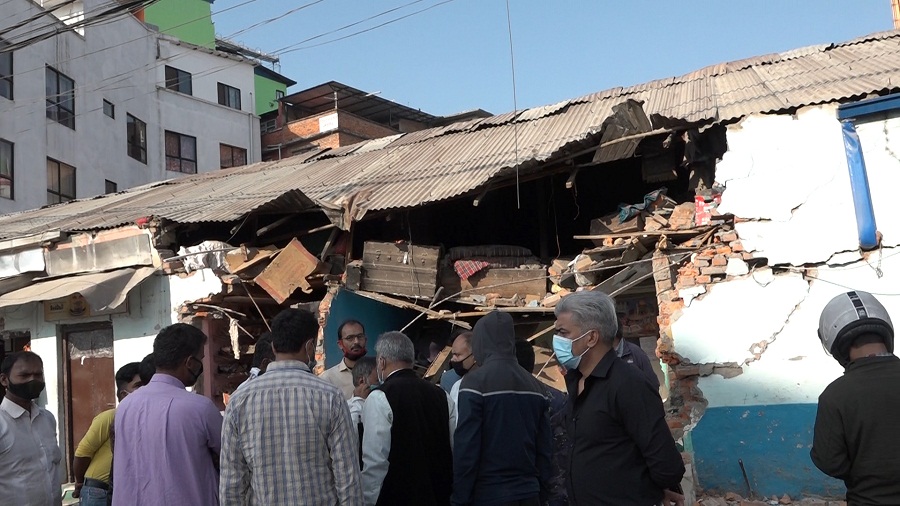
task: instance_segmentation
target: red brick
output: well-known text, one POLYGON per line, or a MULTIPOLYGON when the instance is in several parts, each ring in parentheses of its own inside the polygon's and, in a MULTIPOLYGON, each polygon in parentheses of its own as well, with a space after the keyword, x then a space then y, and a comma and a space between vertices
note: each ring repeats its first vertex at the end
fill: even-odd
POLYGON ((700 274, 700 270, 692 265, 690 265, 683 267, 679 268, 678 271, 680 276, 695 276, 700 274))
POLYGON ((668 279, 664 280, 656 281, 655 285, 657 293, 663 292, 669 290, 673 288, 672 280, 668 279))
POLYGON ((726 267, 718 266, 712 266, 701 269, 701 275, 714 276, 720 276, 718 275, 724 276, 726 272, 726 267))
POLYGON ((695 278, 695 282, 698 284, 707 284, 711 283, 711 276, 707 275, 700 275, 695 278))
POLYGON ((723 255, 717 255, 711 259, 711 266, 718 267, 722 267, 727 266, 727 257, 723 255))
POLYGON ((727 255, 731 253, 732 251, 730 247, 726 246, 720 246, 716 248, 715 253, 719 255, 727 255))
POLYGON ((698 256, 698 258, 694 260, 693 265, 699 268, 706 267, 710 265, 710 260, 706 258, 699 258, 698 256))
POLYGON ((711 258, 716 255, 716 250, 711 248, 710 249, 706 249, 700 252, 699 252, 698 256, 701 258, 711 258))
POLYGON ((742 245, 741 241, 737 240, 729 243, 729 245, 734 252, 740 252, 744 251, 743 245, 742 245))
POLYGON ((729 243, 737 240, 738 238, 737 234, 734 232, 729 232, 725 233, 720 236, 722 242, 729 242, 729 243))
POLYGON ((690 287, 695 285, 695 277, 680 277, 675 287, 679 289, 683 288, 690 287))
POLYGON ((752 253, 747 252, 743 252, 742 254, 742 258, 745 260, 748 260, 753 258, 753 257, 752 253))

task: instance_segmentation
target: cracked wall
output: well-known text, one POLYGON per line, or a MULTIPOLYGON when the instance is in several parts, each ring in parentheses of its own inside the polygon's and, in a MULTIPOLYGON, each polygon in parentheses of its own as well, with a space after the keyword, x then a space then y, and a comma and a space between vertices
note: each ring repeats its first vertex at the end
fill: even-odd
MULTIPOLYGON (((727 129, 729 150, 717 167, 716 180, 725 187, 719 212, 734 214, 737 243, 749 272, 739 268, 707 280, 693 271, 704 266, 702 252, 685 262, 672 279, 678 295, 661 297, 661 357, 670 367, 669 377, 673 393, 669 414, 670 426, 693 454, 699 485, 705 489, 746 490, 738 459, 743 461, 753 490, 769 495, 842 495, 843 484, 822 475, 809 460, 817 397, 843 370, 823 351, 816 334, 820 311, 831 297, 853 288, 880 294, 900 294, 900 214, 893 209, 900 176, 900 118, 881 118, 858 126, 866 161, 878 228, 884 234, 883 251, 860 253, 847 168, 835 105, 807 108, 793 115, 763 115, 750 117, 727 129)), ((900 316, 900 297, 880 296, 891 313, 900 316)), ((725 255, 729 263, 738 261, 734 252, 725 255)))

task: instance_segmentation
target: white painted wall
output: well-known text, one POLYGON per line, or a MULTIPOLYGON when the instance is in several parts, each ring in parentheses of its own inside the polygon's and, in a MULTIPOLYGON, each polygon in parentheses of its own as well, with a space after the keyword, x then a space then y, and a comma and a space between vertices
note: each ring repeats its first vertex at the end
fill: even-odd
MULTIPOLYGON (((115 21, 85 28, 84 37, 69 31, 14 52, 14 101, 0 96, 0 138, 14 143, 15 200, 0 199, 0 214, 40 207, 46 204, 46 160, 49 156, 77 169, 76 196, 80 198, 103 194, 106 179, 117 182, 119 190, 183 175, 165 170, 163 131, 167 129, 196 136, 198 140, 198 167, 200 172, 219 170, 219 142, 248 149, 248 161, 259 161, 259 123, 253 112, 253 69, 251 64, 239 62, 184 45, 179 46, 165 40, 131 16, 123 16, 115 21), (75 81, 75 131, 45 117, 45 65, 52 66, 75 81), (168 61, 181 62, 190 71, 200 76, 194 86, 196 97, 190 97, 159 89, 164 83, 164 67, 168 61), (127 156, 126 121, 127 112, 147 123, 148 161, 144 164, 127 156), (220 80, 242 89, 242 112, 218 105, 215 85, 220 80), (109 118, 101 112, 104 98, 115 105, 115 119, 109 118)), ((0 18, 7 27, 42 11, 29 0, 10 0, 0 4, 0 18)), ((17 41, 17 34, 51 22, 53 16, 45 16, 19 30, 5 35, 6 40, 17 41)), ((105 0, 85 1, 86 9, 92 9, 105 0)))
MULTIPOLYGON (((54 322, 44 322, 42 302, 33 303, 0 309, 0 317, 5 318, 5 330, 30 330, 32 350, 43 358, 47 388, 39 402, 57 418, 59 424, 60 444, 65 444, 64 435, 65 420, 60 413, 65 413, 60 390, 62 386, 62 325, 102 321, 111 321, 113 326, 114 366, 115 370, 130 362, 139 362, 152 350, 154 338, 163 327, 179 321, 178 307, 185 302, 207 297, 222 292, 222 281, 208 268, 185 276, 151 276, 130 292, 128 297, 129 311, 125 313, 93 318, 54 322)), ((114 392, 113 378, 110 378, 109 387, 114 392)))
POLYGON ((711 407, 797 403, 815 403, 823 388, 842 373, 841 366, 824 352, 816 334, 821 309, 834 296, 854 288, 873 292, 900 323, 900 213, 895 212, 896 188, 900 187, 900 162, 892 153, 900 153, 900 118, 868 122, 858 126, 866 162, 878 228, 884 235, 885 250, 861 257, 845 155, 835 105, 807 108, 792 116, 754 116, 728 128, 729 150, 717 169, 717 180, 726 186, 720 209, 744 220, 735 227, 746 249, 769 260, 769 265, 784 267, 822 264, 802 277, 803 269, 781 270, 765 287, 751 276, 710 286, 707 293, 690 304, 672 327, 677 352, 695 363, 744 362, 743 374, 728 380, 716 375, 701 378, 699 385, 711 407), (757 361, 753 358, 760 342, 768 343, 757 361), (881 256, 883 278, 874 271, 881 256))

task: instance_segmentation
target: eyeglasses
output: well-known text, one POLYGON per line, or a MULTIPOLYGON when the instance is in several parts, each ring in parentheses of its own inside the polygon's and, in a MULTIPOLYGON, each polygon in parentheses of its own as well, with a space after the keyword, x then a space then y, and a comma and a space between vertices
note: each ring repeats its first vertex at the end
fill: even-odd
POLYGON ((365 341, 367 336, 363 333, 359 334, 345 336, 341 339, 346 342, 361 341, 365 341))

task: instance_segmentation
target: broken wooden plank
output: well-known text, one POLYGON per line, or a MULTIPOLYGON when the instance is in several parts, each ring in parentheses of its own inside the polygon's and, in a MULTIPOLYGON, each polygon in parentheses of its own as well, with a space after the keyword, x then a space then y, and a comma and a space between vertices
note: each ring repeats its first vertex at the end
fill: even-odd
POLYGON ((524 299, 528 295, 543 295, 547 290, 546 272, 542 269, 486 268, 463 280, 451 269, 442 270, 441 285, 448 294, 483 295, 490 293, 496 293, 501 298, 511 298, 517 295, 524 299))
POLYGON ((646 279, 645 275, 648 274, 652 275, 652 254, 648 253, 643 257, 646 261, 630 265, 620 271, 592 288, 591 290, 603 292, 609 294, 617 290, 635 279, 646 279))
POLYGON ((280 249, 274 246, 269 246, 257 248, 242 246, 226 253, 225 258, 225 265, 229 272, 233 274, 244 274, 248 279, 252 279, 262 271, 262 264, 279 253, 280 249))
POLYGON ((386 304, 402 309, 408 309, 418 311, 433 319, 445 320, 455 325, 471 330, 472 326, 467 322, 455 319, 456 315, 452 313, 443 313, 409 302, 396 299, 382 294, 360 290, 352 292, 358 295, 386 304))
POLYGON ((446 370, 447 364, 450 361, 452 350, 451 346, 445 346, 445 348, 439 352, 434 361, 430 365, 423 377, 425 379, 437 384, 440 380, 442 373, 446 370))
POLYGON ((305 293, 310 293, 312 289, 307 277, 315 272, 319 265, 319 260, 307 250, 303 246, 295 237, 272 261, 261 274, 254 279, 255 283, 266 291, 277 302, 282 303, 289 298, 298 287, 305 293))
POLYGON ((658 237, 663 235, 676 237, 696 235, 704 233, 708 231, 710 227, 700 227, 702 228, 679 230, 640 231, 642 232, 621 233, 592 235, 574 235, 573 238, 580 240, 600 240, 609 238, 613 239, 620 238, 631 238, 658 237))

